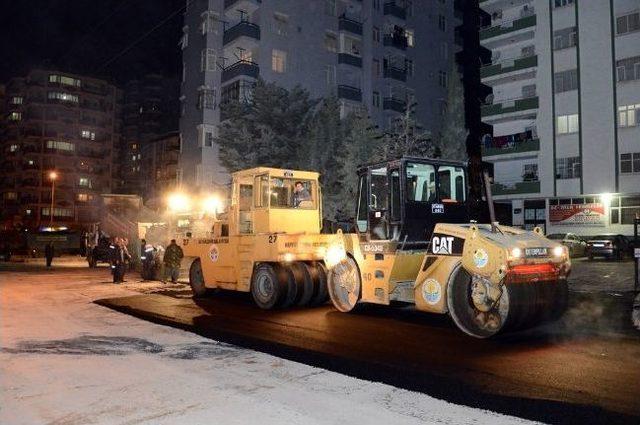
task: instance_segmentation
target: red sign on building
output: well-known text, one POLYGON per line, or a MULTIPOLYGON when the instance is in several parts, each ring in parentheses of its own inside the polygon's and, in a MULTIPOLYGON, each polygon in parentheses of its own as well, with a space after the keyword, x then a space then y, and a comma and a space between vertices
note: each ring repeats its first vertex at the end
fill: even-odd
POLYGON ((549 205, 549 220, 552 225, 572 225, 595 226, 603 226, 605 223, 605 209, 603 203, 591 203, 589 204, 581 204, 549 205))

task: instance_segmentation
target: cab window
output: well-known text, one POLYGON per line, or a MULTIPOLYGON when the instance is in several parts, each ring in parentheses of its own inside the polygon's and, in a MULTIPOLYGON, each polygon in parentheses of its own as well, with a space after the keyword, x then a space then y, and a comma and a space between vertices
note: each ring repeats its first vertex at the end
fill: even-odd
POLYGON ((302 180, 291 178, 272 177, 270 183, 269 190, 270 204, 272 208, 315 209, 317 204, 316 193, 316 185, 315 181, 309 180, 302 180))
POLYGON ((465 182, 464 169, 460 167, 450 166, 440 166, 438 170, 439 182, 440 200, 444 202, 464 202, 466 193, 465 182))
POLYGON ((386 210, 388 206, 388 187, 387 189, 388 181, 386 166, 381 168, 371 170, 371 195, 370 204, 373 210, 386 210))
POLYGON ((436 200, 436 193, 435 170, 434 166, 430 164, 414 163, 408 162, 406 165, 406 184, 407 198, 409 201, 424 202, 432 202, 436 200))
POLYGON ((367 228, 368 201, 367 180, 366 176, 361 176, 359 182, 359 194, 357 210, 357 227, 360 232, 366 232, 367 228))

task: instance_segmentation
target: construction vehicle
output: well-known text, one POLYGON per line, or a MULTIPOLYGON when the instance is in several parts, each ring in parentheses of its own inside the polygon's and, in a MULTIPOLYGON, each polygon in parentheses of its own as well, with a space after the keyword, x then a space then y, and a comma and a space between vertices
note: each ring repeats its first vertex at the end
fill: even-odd
POLYGON ((232 173, 232 194, 228 212, 212 220, 212 226, 204 232, 187 231, 178 241, 187 260, 192 260, 189 270, 189 281, 195 297, 200 297, 217 288, 251 293, 256 304, 263 309, 282 307, 323 304, 328 300, 324 259, 327 254, 326 248, 338 236, 321 234, 322 200, 318 179, 319 173, 261 167, 232 173))
MULTIPOLYGON (((417 310, 450 315, 457 326, 472 337, 485 338, 509 330, 521 329, 560 317, 567 308, 567 279, 571 266, 566 248, 544 237, 539 228, 529 231, 498 225, 492 217, 491 224, 480 224, 470 221, 466 163, 422 158, 403 157, 397 160, 360 167, 356 219, 357 233, 343 234, 326 249, 343 252, 339 261, 325 261, 328 271, 328 289, 332 303, 340 312, 352 312, 365 303, 389 305, 393 302, 413 303, 417 310)), ((485 173, 488 206, 492 207, 489 180, 485 173)))

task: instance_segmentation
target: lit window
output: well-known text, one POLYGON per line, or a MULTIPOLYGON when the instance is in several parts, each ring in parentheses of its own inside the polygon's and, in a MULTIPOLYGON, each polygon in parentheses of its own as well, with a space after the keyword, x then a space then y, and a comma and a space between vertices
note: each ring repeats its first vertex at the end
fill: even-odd
POLYGON ((79 180, 79 186, 84 187, 92 187, 91 180, 88 178, 84 177, 80 177, 79 180))
POLYGON ((75 146, 73 143, 60 141, 48 140, 46 145, 48 149, 62 150, 67 151, 73 151, 75 150, 75 146))
POLYGON ((14 152, 18 151, 19 147, 19 145, 15 144, 11 144, 9 150, 10 152, 14 152))
POLYGON ((324 42, 326 50, 330 52, 337 52, 338 48, 338 40, 336 34, 330 32, 326 32, 324 42))
POLYGON ((81 137, 85 139, 94 140, 95 140, 96 133, 88 130, 82 130, 81 133, 81 137))
POLYGON ((77 194, 77 200, 80 202, 86 202, 88 199, 88 195, 84 193, 81 193, 77 194))
POLYGON ((556 127, 557 134, 561 135, 562 134, 566 134, 575 133, 579 131, 579 114, 572 114, 570 115, 566 115, 558 116, 556 124, 557 128, 556 127))
POLYGON ((15 105, 19 105, 23 104, 23 97, 15 96, 11 98, 11 104, 15 105))
POLYGON ((287 53, 281 50, 273 49, 272 54, 272 71, 279 73, 284 73, 286 70, 287 53))
POLYGON ((414 31, 412 30, 407 30, 409 29, 405 30, 405 34, 407 42, 407 46, 410 47, 415 47, 415 40, 414 31))
POLYGON ((70 77, 62 76, 63 75, 50 74, 49 77, 49 82, 51 83, 55 83, 69 86, 74 87, 81 87, 81 80, 70 77))
POLYGON ((48 99, 53 100, 59 100, 65 102, 79 103, 79 99, 77 95, 69 94, 70 93, 56 92, 49 92, 48 95, 48 99))
POLYGON ((5 192, 3 196, 5 200, 16 200, 17 198, 17 193, 15 192, 5 192))
POLYGON ((22 119, 22 113, 20 112, 11 112, 8 117, 8 120, 11 121, 21 121, 22 119))
POLYGON ((26 209, 25 212, 26 215, 30 215, 32 214, 32 210, 30 209, 26 209))

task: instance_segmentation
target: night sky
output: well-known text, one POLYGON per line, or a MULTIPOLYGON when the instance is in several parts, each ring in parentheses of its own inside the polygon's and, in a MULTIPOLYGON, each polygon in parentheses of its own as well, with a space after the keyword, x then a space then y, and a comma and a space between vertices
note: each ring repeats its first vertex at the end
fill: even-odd
POLYGON ((61 70, 105 78, 120 83, 152 72, 175 78, 180 68, 180 50, 178 46, 182 28, 184 0, 0 0, 0 82, 5 82, 12 77, 25 75, 30 68, 39 66, 57 68, 61 70), (135 41, 167 18, 167 22, 111 63, 107 64, 135 41))

